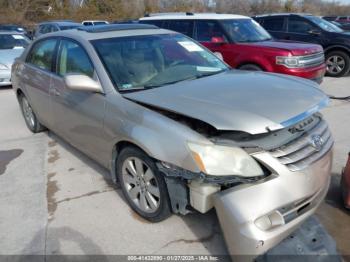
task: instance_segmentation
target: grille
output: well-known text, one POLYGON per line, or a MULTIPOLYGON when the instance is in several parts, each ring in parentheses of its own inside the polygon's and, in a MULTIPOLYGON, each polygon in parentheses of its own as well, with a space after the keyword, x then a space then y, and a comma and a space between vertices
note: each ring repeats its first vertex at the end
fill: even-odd
POLYGON ((310 67, 320 65, 325 62, 325 57, 323 52, 322 52, 314 54, 303 56, 300 57, 299 64, 300 64, 304 67, 310 67))
POLYGON ((296 218, 309 210, 314 207, 316 202, 318 202, 318 200, 324 193, 328 188, 328 187, 321 189, 311 196, 303 199, 292 204, 281 208, 278 210, 283 218, 285 223, 288 223, 296 218))
POLYGON ((312 129, 308 131, 304 134, 291 142, 276 149, 270 151, 271 154, 280 161, 280 163, 285 165, 292 171, 296 171, 301 170, 307 167, 319 159, 327 153, 332 147, 334 142, 329 129, 325 121, 321 120, 312 129), (312 138, 316 136, 320 136, 323 143, 323 145, 318 148, 312 143, 312 138))

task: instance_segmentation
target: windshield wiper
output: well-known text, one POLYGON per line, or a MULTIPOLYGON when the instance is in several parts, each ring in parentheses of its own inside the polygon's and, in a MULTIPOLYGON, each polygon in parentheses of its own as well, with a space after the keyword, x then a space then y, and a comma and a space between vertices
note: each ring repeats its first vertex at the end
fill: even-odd
POLYGON ((223 72, 228 70, 230 69, 223 69, 218 71, 206 74, 201 74, 193 76, 183 79, 174 81, 161 84, 155 85, 144 85, 143 88, 146 89, 150 89, 160 87, 167 85, 169 85, 177 83, 184 81, 193 80, 203 78, 209 76, 215 75, 223 72))
POLYGON ((178 80, 160 84, 146 84, 142 86, 139 86, 121 90, 118 91, 125 92, 132 92, 139 91, 156 88, 168 85, 174 84, 185 81, 198 79, 203 78, 209 76, 215 75, 229 70, 230 69, 223 69, 218 71, 206 74, 201 74, 178 80))
POLYGON ((221 70, 205 74, 201 74, 196 76, 196 80, 197 79, 209 76, 216 75, 229 70, 230 69, 221 69, 221 70))

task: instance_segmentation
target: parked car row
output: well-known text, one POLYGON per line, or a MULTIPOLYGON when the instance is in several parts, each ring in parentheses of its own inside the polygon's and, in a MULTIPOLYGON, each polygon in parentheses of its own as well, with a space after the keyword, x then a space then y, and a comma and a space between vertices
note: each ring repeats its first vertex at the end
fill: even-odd
POLYGON ((159 27, 179 32, 188 36, 198 41, 209 49, 222 57, 224 61, 234 68, 245 70, 261 71, 287 74, 302 77, 321 83, 326 70, 323 49, 320 45, 282 41, 274 39, 267 31, 251 18, 243 16, 219 14, 200 14, 184 13, 186 14, 164 15, 154 15, 140 19, 141 23, 153 24, 159 27))
MULTIPOLYGON (((127 21, 127 23, 143 23, 154 24, 160 27, 180 32, 198 41, 224 59, 231 67, 246 70, 260 70, 268 72, 281 73, 307 78, 321 83, 325 72, 330 76, 338 77, 346 75, 350 72, 350 35, 345 33, 340 27, 347 28, 344 17, 323 17, 329 20, 334 20, 333 24, 319 17, 306 14, 282 14, 262 15, 253 17, 261 26, 254 23, 247 17, 230 15, 181 13, 169 14, 156 14, 136 20, 127 21), (318 46, 303 44, 296 42, 307 42, 311 44, 317 44, 323 47, 324 51, 318 46), (324 60, 323 51, 326 57, 326 67, 322 60, 324 60), (342 21, 341 25, 334 21, 342 21)), ((69 20, 58 20, 40 23, 35 30, 34 38, 43 34, 80 27, 82 25, 90 26, 107 25, 107 21, 90 20, 79 23, 69 20)), ((17 30, 25 30, 20 28, 17 30)))

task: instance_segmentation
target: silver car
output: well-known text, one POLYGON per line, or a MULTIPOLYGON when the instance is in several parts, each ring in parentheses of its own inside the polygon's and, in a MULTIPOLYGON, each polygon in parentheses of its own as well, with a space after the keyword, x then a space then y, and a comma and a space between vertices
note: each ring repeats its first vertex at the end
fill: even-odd
POLYGON ((0 32, 0 86, 7 86, 11 85, 11 68, 16 58, 20 56, 24 50, 24 48, 28 46, 30 41, 26 36, 22 34, 17 32, 6 31, 0 32))
POLYGON ((285 238, 316 210, 326 194, 329 184, 333 142, 330 131, 319 110, 327 105, 328 99, 315 83, 303 79, 265 73, 233 70, 202 46, 181 34, 147 25, 123 25, 89 27, 49 34, 36 40, 17 61, 13 68, 13 84, 27 125, 34 133, 48 128, 110 170, 113 181, 120 184, 128 204, 140 215, 154 223, 167 218, 172 213, 185 214, 196 211, 204 213, 215 207, 230 253, 256 255, 263 253, 285 238))

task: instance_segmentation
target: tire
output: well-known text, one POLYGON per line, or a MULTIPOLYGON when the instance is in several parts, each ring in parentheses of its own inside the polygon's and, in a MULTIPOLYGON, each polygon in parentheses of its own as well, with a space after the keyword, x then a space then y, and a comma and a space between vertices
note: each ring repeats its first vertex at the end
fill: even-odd
POLYGON ((263 71, 262 68, 256 65, 252 64, 246 64, 241 66, 237 69, 243 70, 250 71, 263 71))
POLYGON ((333 51, 326 54, 326 58, 327 70, 326 75, 332 77, 340 77, 344 76, 348 74, 350 70, 350 59, 349 55, 345 52, 341 51, 333 51))
POLYGON ((34 133, 38 133, 44 131, 46 128, 41 124, 37 118, 37 117, 27 99, 24 95, 20 95, 19 97, 19 101, 22 114, 24 118, 26 124, 29 130, 34 133))
POLYGON ((135 147, 125 147, 120 153, 117 160, 117 172, 118 180, 121 186, 123 194, 131 208, 142 217, 147 220, 153 222, 159 222, 166 219, 171 215, 170 202, 167 187, 163 176, 157 168, 153 160, 149 156, 139 149, 135 147))

